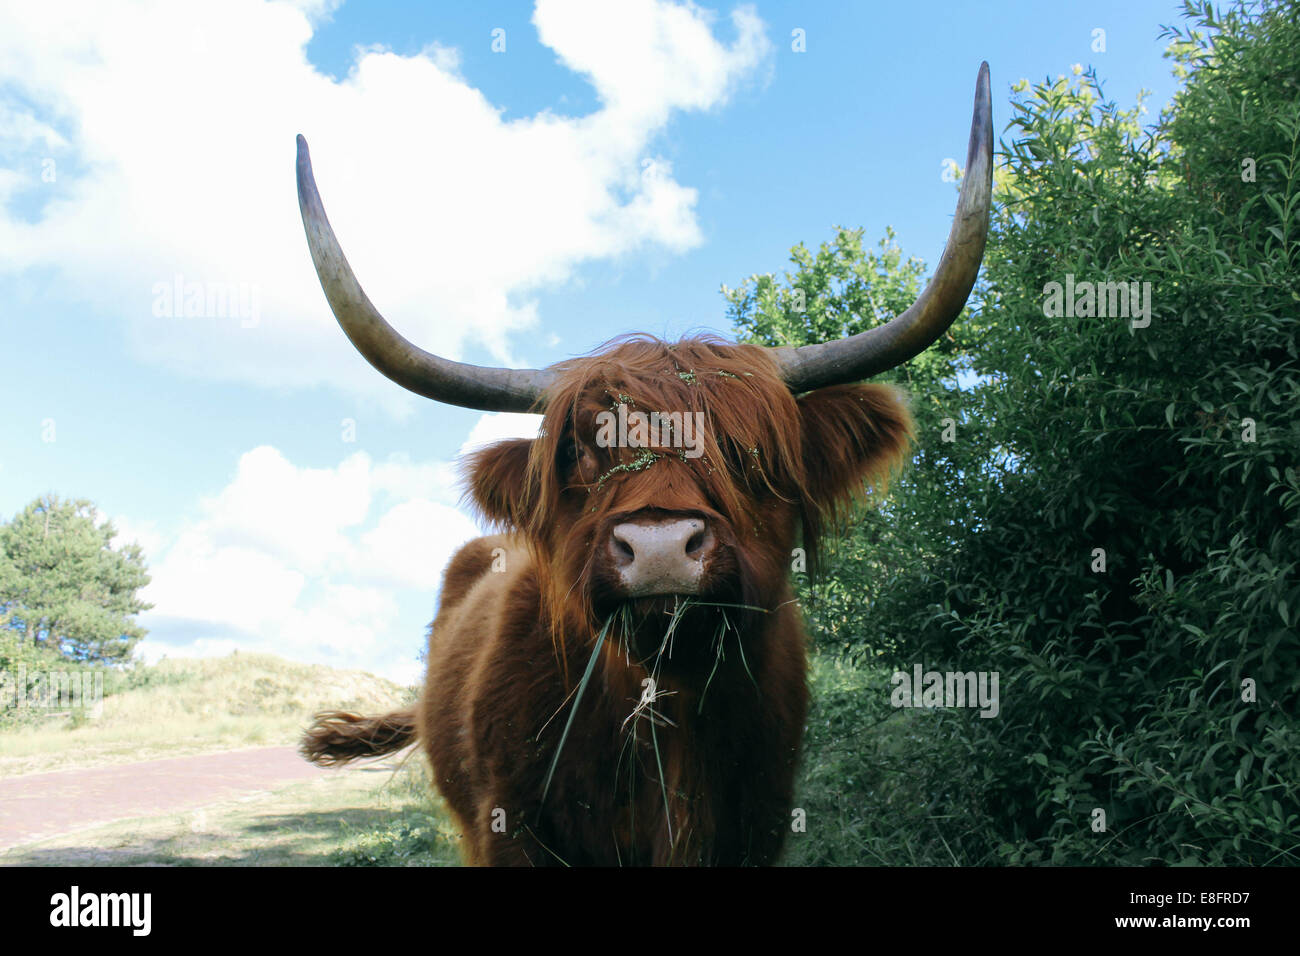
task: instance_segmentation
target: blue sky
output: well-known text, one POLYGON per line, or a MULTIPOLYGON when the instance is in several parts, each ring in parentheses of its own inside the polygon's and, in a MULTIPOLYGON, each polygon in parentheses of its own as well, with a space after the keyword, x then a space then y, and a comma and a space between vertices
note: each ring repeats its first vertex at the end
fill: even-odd
POLYGON ((208 3, 87 2, 0 9, 0 341, 6 373, 0 386, 0 514, 9 517, 43 492, 90 498, 147 551, 154 576, 146 656, 263 650, 412 679, 446 555, 474 529, 459 507, 453 459, 470 442, 528 432, 530 421, 440 406, 403 394, 352 353, 329 312, 310 266, 293 189, 294 134, 308 136, 325 205, 364 286, 397 327, 427 348, 474 362, 544 366, 631 330, 675 337, 694 328, 729 332, 719 286, 786 267, 790 245, 825 241, 836 224, 865 228, 870 242, 892 225, 905 252, 935 263, 949 226, 956 188, 940 176, 944 159, 964 157, 975 74, 982 59, 990 61, 997 131, 1007 122, 1009 86, 1095 65, 1108 95, 1126 107, 1146 88, 1152 121, 1176 88, 1158 34, 1180 6, 1168 2, 681 5, 651 2, 461 4, 221 1, 208 3), (206 303, 198 316, 165 299, 178 282, 243 297, 244 311, 206 303), (1105 30, 1105 52, 1093 51, 1095 29, 1105 30), (805 52, 792 50, 793 30, 803 30, 805 52))

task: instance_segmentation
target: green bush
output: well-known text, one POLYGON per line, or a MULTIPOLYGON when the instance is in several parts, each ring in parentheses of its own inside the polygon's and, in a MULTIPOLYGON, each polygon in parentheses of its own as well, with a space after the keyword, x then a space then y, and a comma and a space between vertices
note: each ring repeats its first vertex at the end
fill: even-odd
POLYGON ((972 359, 989 383, 976 390, 976 414, 1014 463, 999 480, 973 482, 983 526, 943 568, 943 616, 916 629, 916 651, 971 668, 977 660, 1002 671, 1003 714, 999 721, 964 722, 973 759, 993 759, 998 772, 985 794, 998 813, 1002 855, 1010 862, 1263 864, 1298 862, 1300 649, 1293 609, 1300 605, 1300 376, 1295 259, 1300 238, 1300 90, 1284 79, 1300 76, 1300 24, 1291 5, 1240 7, 1218 20, 1208 6, 1188 6, 1202 30, 1173 31, 1172 55, 1188 82, 1154 132, 1139 128, 1139 114, 1106 102, 1092 73, 1020 91, 987 267, 983 309, 992 320, 972 359), (1079 279, 1152 283, 1150 326, 1114 318, 1045 318, 1042 290, 1071 273, 1079 279), (1089 825, 1096 808, 1106 811, 1105 832, 1089 825), (1255 160, 1255 182, 1243 182, 1247 159, 1255 160))
POLYGON ((995 862, 996 834, 979 802, 963 805, 959 814, 953 806, 978 799, 987 770, 963 761, 964 742, 949 728, 941 727, 937 711, 896 710, 888 706, 891 668, 854 663, 830 651, 813 655, 811 678, 812 700, 797 788, 796 807, 805 813, 806 830, 788 836, 782 860, 787 865, 929 865, 977 864, 995 862), (970 855, 963 848, 983 846, 982 855, 970 855))
POLYGON ((58 650, 22 642, 18 632, 0 627, 0 731, 43 724, 46 720, 45 710, 19 705, 18 696, 27 693, 28 688, 19 686, 20 676, 53 670, 66 670, 69 664, 58 650))
MULTIPOLYGON (((1221 14, 1208 4, 1188 3, 1186 28, 1168 28, 1170 55, 1185 85, 1156 125, 1143 129, 1141 106, 1126 111, 1107 101, 1093 71, 1015 89, 982 285, 937 359, 949 367, 938 386, 915 374, 910 380, 920 424, 918 461, 881 509, 849 534, 827 589, 866 597, 855 614, 809 593, 811 625, 875 663, 1000 672, 1001 714, 987 721, 955 709, 928 713, 902 762, 906 767, 942 754, 956 770, 951 788, 918 794, 927 812, 899 816, 918 840, 936 818, 953 861, 1070 864, 1294 864, 1300 862, 1300 416, 1300 270, 1300 16, 1294 3, 1242 3, 1221 14), (1049 284, 1073 281, 1150 283, 1150 324, 1094 315, 1044 314, 1049 284), (956 442, 942 443, 933 426, 939 415, 955 422, 956 442), (954 375, 966 361, 977 377, 961 390, 954 375)), ((761 340, 764 327, 798 328, 792 317, 776 307, 736 324, 761 340)), ((913 793, 915 780, 896 776, 892 786, 913 793)), ((822 762, 814 737, 809 764, 822 762)))

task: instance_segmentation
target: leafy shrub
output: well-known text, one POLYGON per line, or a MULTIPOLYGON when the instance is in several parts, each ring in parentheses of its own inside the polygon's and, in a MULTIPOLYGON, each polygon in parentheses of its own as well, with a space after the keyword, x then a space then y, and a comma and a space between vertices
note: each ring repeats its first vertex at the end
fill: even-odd
MULTIPOLYGON (((1092 70, 1015 90, 982 286, 930 367, 939 377, 909 376, 920 425, 918 462, 882 508, 850 533, 824 603, 809 593, 811 624, 867 660, 943 670, 997 670, 1001 678, 1001 715, 989 721, 942 709, 919 721, 904 766, 942 757, 955 769, 952 788, 915 792, 915 779, 896 776, 891 785, 925 802, 926 812, 898 817, 916 840, 936 818, 953 861, 1072 864, 1294 864, 1300 862, 1300 446, 1300 85, 1300 20, 1295 3, 1238 3, 1223 14, 1197 1, 1186 5, 1187 27, 1165 28, 1184 87, 1156 125, 1144 130, 1140 111, 1108 102, 1092 70), (1049 283, 1073 281, 1150 283, 1150 322, 1045 310, 1049 283), (956 423, 956 442, 939 441, 936 412, 956 423), (853 595, 864 595, 859 613, 843 610, 853 595), (966 366, 975 374, 965 389, 956 387, 966 366)), ((801 323, 771 294, 765 316, 737 315, 737 326, 762 340, 775 329, 797 332, 801 323)), ((861 314, 844 331, 875 323, 861 314)))

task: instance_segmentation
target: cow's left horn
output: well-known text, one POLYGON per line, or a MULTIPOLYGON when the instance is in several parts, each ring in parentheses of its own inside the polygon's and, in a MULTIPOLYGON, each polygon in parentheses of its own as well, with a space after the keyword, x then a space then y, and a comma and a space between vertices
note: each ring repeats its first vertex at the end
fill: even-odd
POLYGON ((911 307, 885 324, 833 342, 772 349, 786 383, 796 394, 834 384, 858 381, 899 365, 926 349, 945 332, 964 307, 977 275, 986 243, 992 190, 992 124, 989 67, 984 61, 978 75, 966 167, 953 225, 938 267, 926 288, 911 307))
POLYGON ((384 375, 413 392, 438 401, 479 410, 524 412, 540 410, 540 399, 555 374, 546 370, 481 367, 448 360, 420 349, 400 335, 372 305, 349 266, 327 218, 315 182, 307 144, 303 136, 297 136, 297 181, 300 210, 315 268, 332 311, 346 335, 361 354, 384 375))

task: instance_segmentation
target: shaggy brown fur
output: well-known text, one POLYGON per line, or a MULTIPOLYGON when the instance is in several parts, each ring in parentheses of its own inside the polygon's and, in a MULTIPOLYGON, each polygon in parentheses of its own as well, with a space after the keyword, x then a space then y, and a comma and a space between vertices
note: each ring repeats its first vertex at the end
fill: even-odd
MULTIPOLYGON (((885 479, 905 453, 912 424, 898 394, 880 385, 838 386, 792 397, 766 350, 703 337, 668 343, 634 336, 562 366, 537 439, 501 441, 471 456, 465 468, 472 502, 503 533, 469 542, 445 569, 440 610, 431 628, 425 692, 412 721, 441 791, 463 830, 466 862, 489 864, 760 864, 773 862, 789 829, 793 779, 807 707, 805 638, 787 574, 797 542, 814 558, 820 534, 848 504, 885 479), (625 599, 606 554, 610 530, 617 522, 643 515, 702 518, 719 540, 697 594, 684 603, 673 597, 625 599), (692 459, 676 447, 600 448, 594 442, 597 413, 621 404, 644 411, 704 413, 703 455, 692 459)), ((303 742, 309 760, 340 762, 399 748, 410 740, 412 715, 405 712, 378 718, 323 714, 303 742)))

